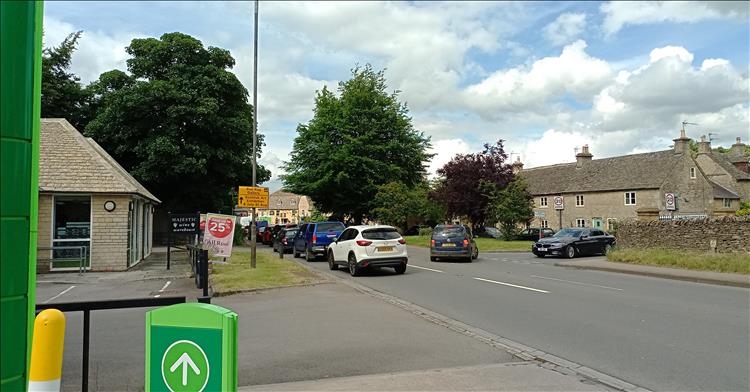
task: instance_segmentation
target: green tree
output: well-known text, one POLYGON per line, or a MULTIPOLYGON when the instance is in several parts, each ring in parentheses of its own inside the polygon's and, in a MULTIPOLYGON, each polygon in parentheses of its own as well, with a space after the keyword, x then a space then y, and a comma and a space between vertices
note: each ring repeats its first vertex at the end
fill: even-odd
POLYGON ((750 215, 750 202, 746 201, 744 201, 740 203, 740 208, 735 212, 736 216, 745 216, 750 215))
MULTIPOLYGON (((233 187, 251 183, 252 137, 252 110, 247 91, 231 71, 235 61, 227 50, 214 47, 205 48, 199 40, 183 33, 167 33, 159 38, 134 39, 126 49, 132 57, 126 61, 130 75, 118 70, 106 72, 88 88, 93 92, 92 106, 96 108, 96 115, 86 128, 86 133, 103 146, 119 163, 163 201, 165 207, 175 211, 215 210, 231 202, 233 187)), ((259 165, 257 178, 259 183, 269 179, 270 172, 259 165)), ((256 153, 259 158, 263 139, 261 134, 256 153)))
POLYGON ((79 77, 69 71, 73 54, 83 31, 79 31, 70 34, 57 46, 44 49, 42 55, 41 106, 41 118, 65 118, 75 127, 82 130, 88 121, 86 105, 88 101, 89 92, 81 86, 79 77))
POLYGON ((313 206, 310 210, 310 215, 307 216, 302 219, 303 222, 314 222, 327 221, 329 217, 328 215, 320 211, 316 208, 313 206))
POLYGON ((500 224, 503 237, 507 240, 512 240, 517 234, 518 228, 518 224, 526 222, 533 218, 533 203, 531 194, 527 190, 527 186, 522 178, 517 177, 503 189, 499 189, 494 183, 483 181, 480 186, 489 201, 487 205, 487 218, 500 224))
POLYGON ((285 165, 286 174, 283 179, 286 188, 291 192, 308 195, 319 208, 347 218, 353 222, 360 222, 369 212, 368 202, 377 191, 378 186, 394 181, 399 181, 410 187, 423 180, 425 173, 424 163, 432 156, 425 151, 430 147, 429 138, 413 128, 406 105, 399 102, 397 92, 390 94, 386 92, 387 87, 383 71, 375 72, 369 64, 362 68, 358 67, 352 70, 353 78, 338 85, 338 96, 326 88, 316 93, 314 115, 308 123, 298 125, 291 158, 285 165))
POLYGON ((395 226, 405 231, 411 219, 421 223, 440 221, 444 216, 444 212, 440 206, 428 196, 429 190, 427 183, 421 183, 414 187, 410 188, 403 183, 394 181, 380 186, 371 203, 371 209, 369 216, 384 224, 395 226))

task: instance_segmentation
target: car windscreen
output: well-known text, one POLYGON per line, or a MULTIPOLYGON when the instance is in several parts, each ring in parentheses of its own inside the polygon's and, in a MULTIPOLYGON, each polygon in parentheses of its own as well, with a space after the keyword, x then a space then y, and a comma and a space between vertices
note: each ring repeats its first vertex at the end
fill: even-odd
POLYGON ((373 229, 366 230, 362 232, 362 238, 369 240, 389 240, 401 238, 401 236, 395 228, 379 228, 373 229))
POLYGON ((446 237, 450 237, 463 236, 465 235, 465 229, 461 226, 436 226, 432 233, 446 237))
POLYGON ((583 231, 583 229, 575 229, 567 228, 561 230, 552 236, 555 237, 578 237, 582 235, 583 231))
POLYGON ((344 227, 343 224, 339 223, 333 222, 331 223, 323 223, 317 224, 316 231, 317 232, 341 231, 345 228, 344 227))

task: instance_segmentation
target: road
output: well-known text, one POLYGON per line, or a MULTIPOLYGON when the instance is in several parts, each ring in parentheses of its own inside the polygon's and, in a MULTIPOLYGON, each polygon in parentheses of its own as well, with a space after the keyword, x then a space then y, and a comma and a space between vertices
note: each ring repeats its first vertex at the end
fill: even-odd
MULTIPOLYGON (((637 385, 654 390, 750 390, 750 293, 747 289, 597 271, 577 270, 554 266, 560 259, 539 259, 528 253, 486 253, 472 263, 454 262, 429 262, 428 249, 409 246, 410 266, 405 275, 396 275, 389 269, 370 272, 355 279, 358 283, 403 299, 473 326, 597 370, 637 385)), ((327 262, 321 261, 310 263, 315 269, 328 270, 327 262)), ((334 273, 342 278, 353 279, 342 270, 334 273)))

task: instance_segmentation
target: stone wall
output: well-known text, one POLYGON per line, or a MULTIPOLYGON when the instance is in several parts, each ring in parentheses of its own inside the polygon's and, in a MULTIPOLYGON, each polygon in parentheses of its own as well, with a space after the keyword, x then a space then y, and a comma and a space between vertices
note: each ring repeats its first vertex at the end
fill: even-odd
POLYGON ((91 259, 91 271, 119 271, 127 269, 128 233, 128 213, 129 203, 133 198, 129 195, 105 195, 95 194, 92 198, 92 224, 91 233, 92 239, 90 259, 91 259), (110 212, 104 209, 104 203, 109 200, 113 201, 117 204, 115 210, 110 212))
POLYGON ((712 241, 715 241, 716 252, 750 252, 750 216, 743 217, 725 217, 696 220, 661 221, 649 221, 627 220, 620 223, 616 234, 618 246, 629 248, 662 248, 695 251, 712 251, 712 241))

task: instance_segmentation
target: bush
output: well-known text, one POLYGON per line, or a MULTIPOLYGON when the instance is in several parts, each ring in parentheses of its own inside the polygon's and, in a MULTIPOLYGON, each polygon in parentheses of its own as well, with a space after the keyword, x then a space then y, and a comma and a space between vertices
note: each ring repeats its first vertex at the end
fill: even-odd
POLYGON ((419 236, 431 236, 432 234, 432 228, 428 228, 423 228, 419 229, 419 236))
POLYGON ((234 230, 234 234, 233 245, 238 245, 236 246, 244 245, 244 233, 245 231, 241 225, 236 225, 234 230))

